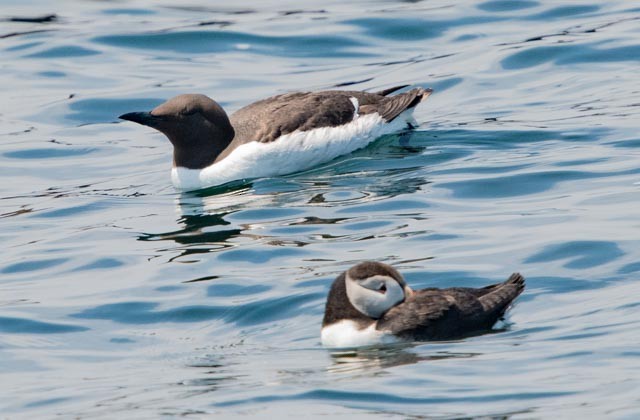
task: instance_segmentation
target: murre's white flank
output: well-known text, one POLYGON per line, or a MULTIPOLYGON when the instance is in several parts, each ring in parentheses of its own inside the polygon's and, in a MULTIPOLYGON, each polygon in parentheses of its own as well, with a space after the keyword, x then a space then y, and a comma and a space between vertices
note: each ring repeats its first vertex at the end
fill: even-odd
POLYGON ((417 88, 392 96, 387 96, 405 86, 398 86, 375 93, 351 91, 298 92, 271 97, 246 106, 229 117, 217 103, 204 95, 191 94, 174 97, 150 112, 136 112, 124 114, 120 118, 152 127, 164 133, 174 146, 174 166, 171 180, 177 189, 193 190, 238 180, 282 175, 308 169, 364 147, 380 136, 412 127, 415 121, 411 115, 416 105, 432 94, 430 89, 417 88))
POLYGON ((189 169, 175 166, 172 170, 172 182, 177 189, 192 190, 212 185, 218 185, 240 179, 252 179, 283 175, 305 170, 330 161, 338 157, 365 147, 374 140, 382 136, 404 129, 414 108, 401 115, 390 123, 386 123, 379 114, 371 114, 363 116, 357 116, 350 122, 340 126, 315 128, 309 131, 298 131, 282 136, 270 143, 253 142, 242 144, 232 151, 226 158, 203 169, 189 169))

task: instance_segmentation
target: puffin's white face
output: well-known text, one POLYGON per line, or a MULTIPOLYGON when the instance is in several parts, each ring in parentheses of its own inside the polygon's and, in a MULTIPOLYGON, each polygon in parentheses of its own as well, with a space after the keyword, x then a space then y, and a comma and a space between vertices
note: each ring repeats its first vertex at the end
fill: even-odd
POLYGON ((361 279, 352 279, 348 273, 345 279, 346 287, 346 292, 350 302, 360 312, 372 318, 379 318, 388 310, 405 299, 405 291, 395 278, 385 275, 376 275, 361 279))

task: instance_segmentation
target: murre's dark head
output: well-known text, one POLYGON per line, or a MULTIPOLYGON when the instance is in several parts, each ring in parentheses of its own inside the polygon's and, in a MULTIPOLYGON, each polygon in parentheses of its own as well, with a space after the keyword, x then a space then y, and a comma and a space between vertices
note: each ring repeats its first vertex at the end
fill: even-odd
POLYGON ((133 112, 121 115, 119 118, 151 127, 165 134, 174 146, 174 166, 192 169, 201 169, 215 162, 216 158, 229 144, 235 135, 234 130, 226 113, 220 105, 205 95, 197 94, 183 94, 172 98, 157 107, 150 112, 133 112))
POLYGON ((399 272, 389 265, 377 262, 367 262, 357 264, 339 276, 332 285, 327 301, 323 326, 345 319, 360 322, 364 325, 372 319, 377 319, 390 309, 400 303, 413 293, 412 289, 408 286, 399 272))

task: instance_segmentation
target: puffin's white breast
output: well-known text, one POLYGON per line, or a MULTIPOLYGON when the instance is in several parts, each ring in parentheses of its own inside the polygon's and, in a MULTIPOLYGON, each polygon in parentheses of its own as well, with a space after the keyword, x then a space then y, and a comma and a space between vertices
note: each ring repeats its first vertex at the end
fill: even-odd
POLYGON ((267 177, 287 174, 307 169, 332 160, 339 156, 350 153, 367 145, 378 137, 401 129, 406 126, 406 117, 410 117, 410 110, 390 123, 385 122, 378 114, 359 116, 349 123, 335 127, 325 127, 304 131, 298 131, 285 135, 270 143, 251 142, 239 146, 221 161, 201 170, 174 167, 172 171, 172 182, 177 189, 190 190, 223 184, 234 180, 267 177))
POLYGON ((349 320, 343 320, 322 328, 321 335, 322 344, 326 347, 341 348, 367 346, 369 345, 398 342, 398 339, 392 335, 376 330, 375 323, 368 327, 360 330, 356 322, 349 320))

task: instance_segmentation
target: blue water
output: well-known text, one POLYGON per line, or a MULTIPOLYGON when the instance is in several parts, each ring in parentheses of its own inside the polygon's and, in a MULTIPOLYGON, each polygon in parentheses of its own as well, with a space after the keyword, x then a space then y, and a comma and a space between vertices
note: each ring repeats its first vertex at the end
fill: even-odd
POLYGON ((147 418, 218 415, 411 418, 415 417, 632 418, 640 417, 640 136, 640 8, 635 1, 394 1, 219 2, 112 2, 9 0, 0 5, 0 174, 0 376, 0 418, 147 418), (149 109, 177 93, 200 92, 213 96, 230 112, 254 100, 290 90, 335 88, 376 90, 403 83, 435 88, 435 94, 415 112, 421 127, 410 135, 385 137, 367 148, 307 172, 182 195, 170 186, 171 148, 165 138, 150 129, 117 120, 120 113, 149 109), (338 273, 364 258, 395 264, 414 288, 455 285, 480 287, 520 270, 527 278, 527 288, 501 331, 463 340, 334 353, 320 347, 319 330, 327 290, 338 273), (42 23, 8 20, 56 14, 42 23))

